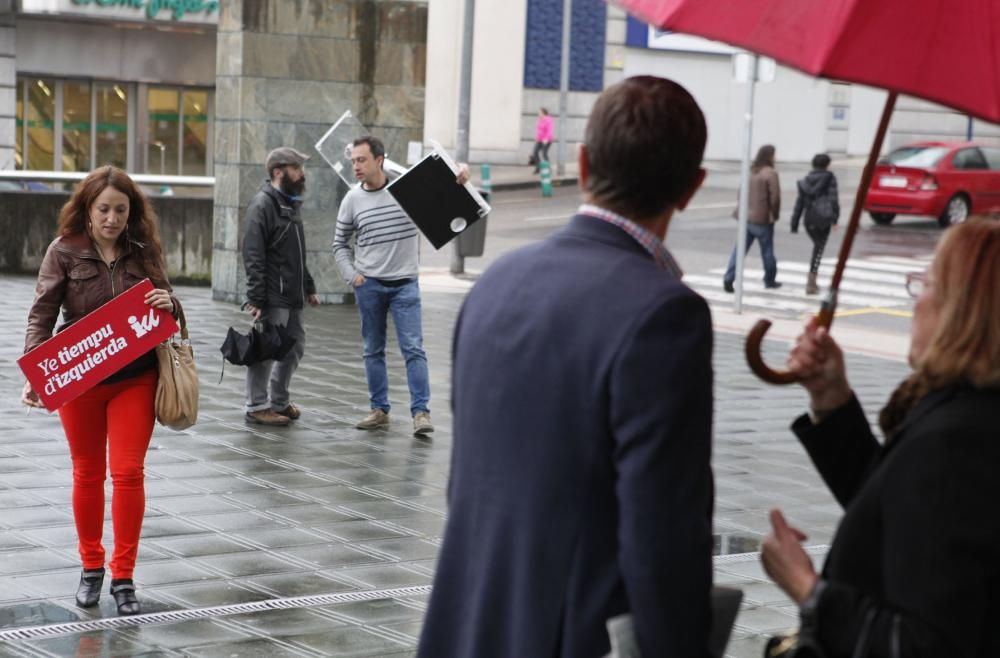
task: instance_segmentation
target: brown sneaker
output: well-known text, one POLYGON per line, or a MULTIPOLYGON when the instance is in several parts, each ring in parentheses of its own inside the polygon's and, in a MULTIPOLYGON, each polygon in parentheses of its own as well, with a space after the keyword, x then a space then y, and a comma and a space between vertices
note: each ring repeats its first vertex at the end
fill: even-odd
POLYGON ((416 413, 413 418, 414 432, 414 436, 422 436, 434 432, 434 427, 431 421, 429 412, 422 411, 416 413))
POLYGON ((280 415, 270 408, 252 412, 247 412, 245 415, 246 422, 256 424, 271 426, 287 426, 290 422, 289 416, 280 415))
POLYGON ((289 403, 285 408, 280 410, 276 410, 276 413, 282 416, 288 417, 291 420, 296 420, 300 418, 301 414, 300 410, 293 404, 289 403))
POLYGON ((357 423, 355 427, 359 429, 369 430, 387 427, 389 424, 389 414, 380 408, 372 409, 364 419, 357 423))

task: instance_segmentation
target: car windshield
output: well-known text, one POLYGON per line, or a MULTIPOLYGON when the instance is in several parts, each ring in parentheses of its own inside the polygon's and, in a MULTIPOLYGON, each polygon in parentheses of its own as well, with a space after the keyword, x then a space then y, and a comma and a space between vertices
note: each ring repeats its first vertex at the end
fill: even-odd
POLYGON ((945 147, 913 146, 901 148, 891 152, 882 162, 902 167, 930 168, 936 165, 949 150, 945 147))

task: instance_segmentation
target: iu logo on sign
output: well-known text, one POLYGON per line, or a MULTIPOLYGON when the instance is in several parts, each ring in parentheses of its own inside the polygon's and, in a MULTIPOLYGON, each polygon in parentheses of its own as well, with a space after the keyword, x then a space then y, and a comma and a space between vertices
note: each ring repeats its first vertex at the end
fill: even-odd
POLYGON ((135 334, 136 338, 140 338, 150 332, 155 328, 159 326, 160 320, 158 312, 151 307, 147 316, 143 316, 141 320, 134 315, 129 316, 128 322, 135 334))

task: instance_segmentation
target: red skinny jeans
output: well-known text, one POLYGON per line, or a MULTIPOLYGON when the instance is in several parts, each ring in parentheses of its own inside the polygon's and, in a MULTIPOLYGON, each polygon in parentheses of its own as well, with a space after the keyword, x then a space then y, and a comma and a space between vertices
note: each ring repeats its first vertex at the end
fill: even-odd
POLYGON ((153 371, 112 384, 97 386, 60 408, 59 413, 69 445, 73 466, 73 512, 79 539, 79 551, 84 569, 99 569, 105 566, 105 552, 102 542, 105 508, 104 485, 109 463, 113 486, 112 503, 112 520, 114 535, 114 551, 110 564, 112 579, 132 579, 145 507, 144 480, 144 462, 155 420, 154 403, 158 372, 153 371))

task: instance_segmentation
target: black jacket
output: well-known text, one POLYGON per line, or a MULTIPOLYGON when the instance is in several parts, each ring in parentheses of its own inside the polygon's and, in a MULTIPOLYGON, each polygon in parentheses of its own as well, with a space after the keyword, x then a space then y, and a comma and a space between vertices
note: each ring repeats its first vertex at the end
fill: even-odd
POLYGON ((257 307, 303 308, 307 296, 316 292, 315 284, 306 266, 306 252, 303 226, 299 212, 299 203, 290 201, 267 180, 247 208, 245 238, 243 248, 243 254, 247 280, 247 301, 257 307))
POLYGON ((798 194, 791 219, 791 229, 793 233, 797 232, 800 218, 805 214, 805 223, 808 228, 827 228, 838 221, 840 212, 837 180, 834 174, 827 170, 816 169, 812 171, 805 177, 797 182, 798 194))
POLYGON ((957 386, 930 393, 912 410, 891 442, 884 447, 879 446, 856 399, 815 426, 804 415, 792 425, 830 490, 846 510, 823 569, 824 587, 816 609, 819 637, 830 658, 852 656, 866 620, 870 617, 870 645, 865 657, 1000 657, 1000 636, 996 631, 1000 618, 1000 517, 995 510, 1000 494, 1000 389, 982 390, 957 386))

